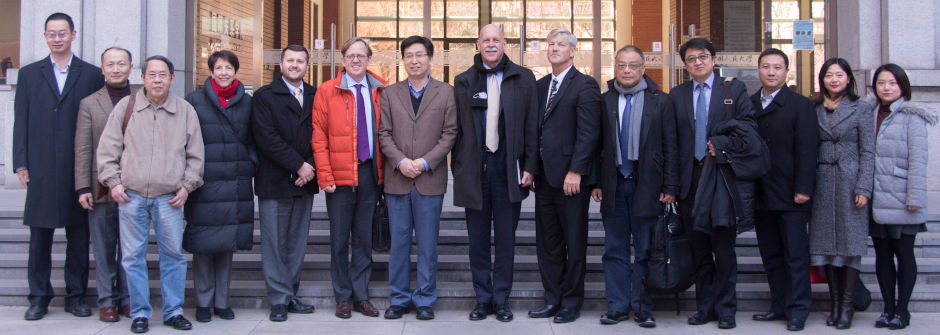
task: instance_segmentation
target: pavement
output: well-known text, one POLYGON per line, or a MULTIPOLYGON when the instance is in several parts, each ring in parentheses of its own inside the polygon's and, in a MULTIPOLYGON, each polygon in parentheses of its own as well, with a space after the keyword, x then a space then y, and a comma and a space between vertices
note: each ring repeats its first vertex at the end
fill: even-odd
MULTIPOLYGON (((515 311, 516 320, 504 324, 491 317, 482 321, 467 321, 468 311, 441 310, 436 312, 436 319, 431 321, 417 321, 412 313, 399 320, 388 320, 366 317, 356 313, 348 320, 339 319, 332 315, 332 309, 319 309, 313 314, 289 314, 289 321, 276 323, 267 320, 268 309, 235 309, 236 317, 233 321, 215 318, 209 323, 194 322, 194 309, 187 309, 184 314, 194 323, 192 331, 182 332, 163 325, 160 320, 151 320, 149 334, 218 334, 229 335, 252 334, 360 334, 459 335, 584 334, 597 335, 635 333, 696 335, 701 334, 795 334, 785 330, 785 322, 758 322, 750 320, 750 313, 738 313, 737 328, 730 330, 719 330, 715 322, 700 326, 687 326, 686 321, 690 311, 677 316, 674 312, 658 311, 654 314, 657 320, 657 327, 651 329, 641 328, 631 321, 626 321, 616 325, 601 325, 598 320, 603 311, 583 311, 581 317, 575 322, 567 324, 553 324, 550 319, 529 319, 523 311, 515 311)), ((64 312, 61 307, 51 307, 48 315, 40 321, 26 321, 21 319, 26 307, 0 307, 0 334, 28 334, 41 335, 64 334, 129 334, 130 320, 124 317, 118 323, 105 323, 97 320, 97 310, 92 317, 78 318, 64 312)), ((897 334, 886 329, 873 328, 874 322, 880 312, 857 313, 850 330, 836 330, 825 325, 825 313, 811 313, 803 334, 897 334)), ((940 324, 940 313, 916 313, 912 316, 911 325, 903 332, 909 334, 932 334, 940 324)), ((153 313, 159 317, 159 310, 153 313)))

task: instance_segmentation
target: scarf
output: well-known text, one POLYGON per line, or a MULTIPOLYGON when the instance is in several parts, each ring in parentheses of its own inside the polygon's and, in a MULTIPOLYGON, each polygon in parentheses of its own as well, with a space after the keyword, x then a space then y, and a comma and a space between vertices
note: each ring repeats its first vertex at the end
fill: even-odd
POLYGON ((221 88, 214 79, 211 79, 211 83, 216 94, 219 98, 220 103, 223 108, 227 107, 228 102, 236 93, 239 82, 235 79, 231 84, 231 85, 225 88, 221 88))
POLYGON ((487 77, 492 74, 503 72, 505 81, 505 69, 509 66, 510 62, 509 58, 504 53, 503 57, 495 67, 488 69, 484 66, 481 54, 477 53, 474 57, 474 64, 468 72, 474 74, 470 79, 468 94, 470 95, 471 108, 475 108, 486 109, 488 105, 487 102, 487 77))
POLYGON ((110 98, 113 105, 116 105, 122 98, 130 95, 131 91, 129 81, 125 81, 125 85, 121 87, 115 87, 108 84, 105 85, 107 89, 110 98))
POLYGON ((639 152, 639 147, 642 117, 644 102, 644 96, 643 92, 647 90, 648 86, 644 76, 636 85, 630 88, 624 88, 614 79, 614 87, 621 95, 628 94, 633 95, 633 103, 631 109, 629 128, 629 148, 619 148, 626 151, 628 159, 634 161, 638 160, 639 152))
POLYGON ((831 98, 828 94, 824 94, 823 97, 824 98, 823 103, 825 109, 829 111, 835 111, 845 96, 845 94, 840 94, 835 98, 831 98))

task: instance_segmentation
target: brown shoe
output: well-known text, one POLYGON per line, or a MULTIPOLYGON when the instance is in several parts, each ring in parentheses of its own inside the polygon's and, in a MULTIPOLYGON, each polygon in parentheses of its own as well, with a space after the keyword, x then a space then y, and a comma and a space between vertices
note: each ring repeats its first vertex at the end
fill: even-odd
POLYGON ((350 305, 348 301, 345 301, 337 303, 336 308, 335 316, 340 318, 347 319, 351 317, 350 305))
POLYGON ((130 306, 128 303, 127 305, 123 305, 120 310, 121 315, 123 315, 126 317, 130 317, 130 306))
POLYGON ((99 317, 100 321, 105 322, 118 322, 120 318, 119 317, 118 312, 116 307, 104 307, 99 310, 99 317))
POLYGON ((363 301, 359 301, 354 304, 354 310, 366 316, 373 317, 379 317, 379 311, 367 300, 363 301))

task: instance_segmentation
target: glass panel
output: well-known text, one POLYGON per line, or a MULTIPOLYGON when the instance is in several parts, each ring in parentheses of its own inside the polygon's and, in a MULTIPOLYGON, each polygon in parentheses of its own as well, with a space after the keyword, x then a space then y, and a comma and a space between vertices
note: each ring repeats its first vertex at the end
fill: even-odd
POLYGON ((368 69, 377 75, 382 79, 386 81, 396 77, 397 60, 396 62, 390 53, 397 53, 399 43, 396 41, 370 41, 370 46, 373 50, 373 55, 372 60, 368 69))
MULTIPOLYGON (((423 21, 415 21, 411 20, 407 21, 401 20, 399 23, 399 36, 403 38, 414 35, 423 35, 423 21)), ((381 34, 377 36, 382 36, 381 34)))
POLYGON ((573 11, 575 19, 591 19, 593 16, 593 1, 587 0, 575 0, 574 5, 573 11))
POLYGON ((368 37, 395 37, 395 21, 366 21, 360 20, 356 22, 356 31, 359 36, 368 37))
POLYGON ((613 19, 615 15, 615 5, 613 0, 603 0, 601 3, 601 19, 613 19))
POLYGON ((197 29, 195 57, 195 84, 200 87, 211 74, 207 62, 209 57, 213 52, 221 50, 229 50, 235 53, 241 66, 237 74, 238 78, 247 84, 254 79, 255 73, 260 70, 252 67, 254 54, 253 37, 254 20, 253 16, 254 4, 253 0, 228 0, 224 5, 216 1, 199 1, 197 11, 197 29))
POLYGON ((400 18, 416 18, 420 19, 423 18, 423 0, 400 0, 399 5, 399 14, 398 14, 400 18))
POLYGON ((361 18, 364 17, 394 17, 396 12, 395 7, 396 4, 395 0, 359 0, 356 4, 357 17, 361 18))
POLYGON ((561 18, 571 19, 570 18, 572 14, 571 2, 568 0, 557 0, 553 1, 526 1, 526 15, 528 19, 542 18, 546 19, 561 18))
POLYGON ((447 37, 466 38, 476 38, 478 34, 479 26, 476 20, 472 21, 447 21, 447 37))
POLYGON ((570 25, 570 21, 550 21, 536 22, 528 21, 526 24, 526 39, 537 39, 544 40, 552 29, 561 27, 562 28, 571 29, 570 25))
POLYGON ((518 39, 520 36, 521 23, 522 21, 521 19, 519 20, 507 21, 503 20, 499 21, 494 20, 493 23, 502 26, 504 30, 504 35, 506 39, 518 39))
POLYGON ((793 36, 793 21, 785 21, 783 22, 772 22, 772 38, 777 39, 783 39, 792 40, 793 36))
POLYGON ((799 7, 797 1, 781 0, 777 0, 772 2, 771 8, 772 16, 773 20, 795 20, 799 18, 799 7))
POLYGON ((522 19, 523 15, 523 4, 521 0, 493 0, 491 3, 491 13, 493 20, 509 18, 522 19))
POLYGON ((479 17, 479 5, 478 1, 461 1, 449 0, 447 3, 447 17, 452 18, 475 19, 479 17))
POLYGON ((593 38, 593 21, 574 21, 574 28, 573 33, 579 38, 593 38))

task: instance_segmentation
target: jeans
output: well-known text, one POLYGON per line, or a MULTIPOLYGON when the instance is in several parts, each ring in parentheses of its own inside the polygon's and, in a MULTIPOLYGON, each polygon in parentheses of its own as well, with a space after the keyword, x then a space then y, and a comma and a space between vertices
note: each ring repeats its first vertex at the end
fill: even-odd
POLYGON ((389 261, 389 282, 392 292, 389 298, 390 305, 405 306, 412 302, 416 307, 432 307, 437 300, 436 281, 438 250, 437 250, 443 195, 421 195, 413 185, 411 193, 403 195, 386 194, 386 202, 388 207, 391 241, 389 261), (417 245, 417 285, 413 292, 410 286, 410 254, 412 231, 417 245))
POLYGON ((182 239, 184 226, 182 209, 171 206, 168 201, 176 195, 172 193, 150 198, 144 197, 133 191, 127 189, 126 194, 130 199, 129 203, 119 203, 120 241, 123 256, 122 263, 126 274, 130 300, 130 318, 144 317, 150 319, 152 314, 152 307, 149 300, 150 296, 147 260, 146 257, 150 224, 152 222, 158 245, 161 290, 163 299, 162 318, 166 320, 176 315, 183 314, 182 305, 184 297, 187 262, 182 252, 182 239))

